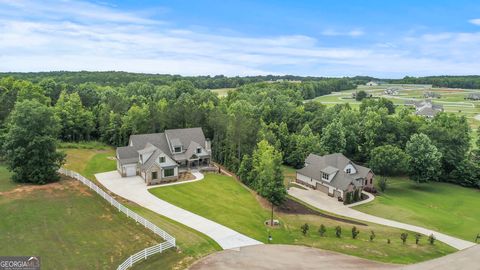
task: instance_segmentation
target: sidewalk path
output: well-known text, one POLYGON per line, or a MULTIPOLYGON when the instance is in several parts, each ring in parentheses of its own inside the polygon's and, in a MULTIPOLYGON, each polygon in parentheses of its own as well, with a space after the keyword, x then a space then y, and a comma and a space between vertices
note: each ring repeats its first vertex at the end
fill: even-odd
POLYGON ((467 241, 444 234, 428 229, 421 227, 403 223, 386 219, 371 215, 352 209, 323 193, 315 190, 304 190, 293 187, 289 189, 288 194, 301 200, 321 210, 333 213, 339 215, 355 219, 393 227, 416 232, 420 233, 424 235, 429 235, 433 234, 438 240, 447 244, 457 249, 462 250, 474 246, 475 243, 467 241))
MULTIPOLYGON (((230 249, 253 245, 263 244, 262 243, 215 222, 183 209, 160 199, 148 192, 147 187, 142 178, 138 176, 132 177, 121 177, 117 171, 96 174, 95 176, 101 184, 114 193, 126 199, 136 203, 159 214, 181 223, 198 231, 203 233, 211 238, 219 244, 224 249, 230 249)), ((200 177, 199 173, 193 175, 200 177)), ((199 179, 192 181, 198 181, 199 179)))

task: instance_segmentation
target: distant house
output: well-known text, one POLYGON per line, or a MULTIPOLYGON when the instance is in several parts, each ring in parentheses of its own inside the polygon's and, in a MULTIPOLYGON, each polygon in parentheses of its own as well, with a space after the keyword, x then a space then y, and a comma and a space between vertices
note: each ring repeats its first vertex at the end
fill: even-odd
POLYGON ((367 81, 366 86, 378 86, 379 85, 378 82, 372 81, 368 82, 367 81))
POLYGON ((373 183, 374 175, 371 169, 356 164, 340 153, 336 153, 323 156, 319 156, 311 153, 306 159, 304 168, 297 170, 296 175, 296 182, 320 191, 336 198, 342 198, 345 202, 347 193, 357 191, 361 192, 366 187, 373 188, 373 183))
POLYGON ((399 94, 399 90, 401 89, 398 89, 400 88, 390 87, 384 90, 384 94, 389 95, 397 95, 399 94))
POLYGON ((432 98, 436 98, 437 99, 441 98, 441 95, 438 93, 430 91, 424 93, 424 98, 428 98, 428 99, 432 98))
POLYGON ((125 177, 133 176, 137 175, 141 176, 148 185, 157 184, 178 179, 179 170, 196 167, 209 165, 211 152, 210 143, 205 137, 201 128, 187 128, 183 129, 178 129, 166 130, 162 133, 131 135, 129 139, 129 145, 125 147, 119 147, 116 149, 117 169, 120 174, 125 177))
POLYGON ((480 100, 480 93, 471 93, 467 95, 466 98, 466 99, 473 100, 480 100))
POLYGON ((432 118, 438 114, 438 113, 443 112, 443 105, 438 104, 434 104, 429 100, 418 101, 412 100, 407 100, 404 105, 410 106, 414 106, 416 110, 415 114, 429 118, 432 118))

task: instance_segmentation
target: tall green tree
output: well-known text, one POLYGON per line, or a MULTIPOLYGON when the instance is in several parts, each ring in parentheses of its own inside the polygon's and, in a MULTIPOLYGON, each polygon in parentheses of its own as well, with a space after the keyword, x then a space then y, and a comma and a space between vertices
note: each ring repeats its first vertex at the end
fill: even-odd
POLYGON ((326 126, 322 131, 322 135, 320 141, 320 147, 323 152, 330 153, 344 153, 346 148, 345 130, 342 124, 338 121, 334 121, 326 126))
MULTIPOLYGON (((465 159, 470 148, 470 129, 467 121, 464 116, 460 117, 454 114, 443 113, 436 116, 431 122, 431 123, 422 127, 421 132, 428 136, 442 154, 442 166, 445 175, 447 175, 456 168, 456 164, 460 164, 465 159)), ((454 181, 458 179, 451 179, 454 181)))
POLYGON ((290 142, 290 146, 288 150, 286 159, 286 163, 296 168, 301 168, 305 162, 305 158, 311 153, 321 153, 320 140, 318 136, 314 135, 308 124, 306 124, 302 130, 298 133, 291 135, 290 142))
POLYGON ((385 175, 395 175, 400 174, 407 171, 408 165, 408 157, 402 149, 398 147, 390 145, 386 145, 384 146, 380 146, 373 149, 370 155, 369 165, 376 174, 385 175))
POLYGON ((286 199, 286 194, 287 194, 285 186, 283 182, 283 176, 281 168, 282 160, 282 154, 279 152, 264 139, 257 144, 257 147, 253 154, 252 165, 253 168, 252 173, 252 178, 254 178, 254 186, 259 194, 271 203, 271 224, 273 224, 273 211, 274 207, 282 204, 286 199))
POLYGON ((64 91, 62 91, 55 106, 55 113, 60 120, 61 126, 60 138, 67 141, 75 141, 89 139, 94 127, 94 120, 93 113, 85 109, 82 104, 80 97, 77 93, 68 94, 64 91))
POLYGON ((434 181, 438 180, 439 176, 441 173, 441 162, 442 154, 432 142, 427 135, 421 133, 412 135, 411 139, 407 142, 406 149, 406 153, 409 157, 410 175, 413 180, 419 183, 423 182, 434 181))
POLYGON ((57 151, 57 136, 60 128, 58 119, 56 117, 53 110, 45 105, 40 103, 36 100, 25 100, 16 104, 12 112, 7 125, 7 132, 2 137, 2 152, 9 170, 12 171, 12 179, 17 182, 26 182, 40 184, 44 184, 60 180, 57 172, 64 160, 64 154, 57 151))

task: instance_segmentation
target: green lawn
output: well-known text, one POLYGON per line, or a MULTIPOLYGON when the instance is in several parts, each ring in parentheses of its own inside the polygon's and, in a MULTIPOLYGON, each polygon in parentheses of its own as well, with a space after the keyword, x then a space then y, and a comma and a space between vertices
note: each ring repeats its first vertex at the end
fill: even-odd
POLYGON ((5 172, 5 167, 0 163, 0 232, 0 254, 5 256, 34 255, 41 256, 42 268, 47 269, 114 269, 130 255, 140 250, 157 243, 161 240, 155 235, 125 216, 119 213, 101 198, 77 181, 71 180, 63 180, 57 183, 42 186, 28 185, 17 185, 10 182, 9 174, 5 172))
POLYGON ((425 227, 470 241, 474 241, 477 233, 480 233, 480 191, 450 184, 433 182, 424 184, 417 184, 412 181, 405 178, 389 178, 387 191, 370 203, 354 207, 358 210, 375 215, 395 220, 425 227))
MULTIPOLYGON (((179 251, 170 250, 164 253, 153 256, 147 260, 134 266, 133 269, 184 269, 200 258, 221 249, 219 245, 211 239, 205 235, 176 222, 131 202, 124 200, 121 198, 116 198, 123 204, 132 210, 146 218, 175 237, 179 251)), ((83 148, 77 149, 73 148, 64 150, 67 154, 67 162, 65 167, 76 171, 88 178, 96 182, 94 174, 101 172, 116 170, 116 164, 114 158, 114 150, 108 147, 103 150, 83 148)), ((160 241, 162 240, 155 237, 160 241)))
MULTIPOLYGON (((260 199, 258 200, 252 192, 231 177, 214 174, 207 174, 204 180, 181 185, 160 187, 148 190, 154 195, 171 203, 210 219, 265 243, 270 230, 275 244, 293 244, 304 245, 321 248, 379 261, 395 263, 412 263, 427 260, 447 254, 455 250, 439 242, 432 246, 423 241, 421 245, 416 246, 411 239, 405 246, 401 242, 399 236, 403 231, 388 227, 367 223, 367 226, 357 225, 361 232, 357 240, 353 240, 350 235, 351 224, 311 214, 296 214, 276 213, 275 218, 280 220, 281 228, 269 229, 263 224, 270 216, 269 206, 260 199), (320 223, 327 226, 327 237, 320 237, 317 232, 320 223), (333 228, 338 225, 342 227, 344 231, 343 237, 339 239, 335 237, 333 228), (301 235, 300 226, 307 222, 312 228, 306 236, 301 235), (370 230, 374 230, 377 236, 373 242, 368 241, 370 230), (387 244, 387 238, 391 239, 391 244, 387 244)), ((413 239, 413 232, 409 236, 413 239)))

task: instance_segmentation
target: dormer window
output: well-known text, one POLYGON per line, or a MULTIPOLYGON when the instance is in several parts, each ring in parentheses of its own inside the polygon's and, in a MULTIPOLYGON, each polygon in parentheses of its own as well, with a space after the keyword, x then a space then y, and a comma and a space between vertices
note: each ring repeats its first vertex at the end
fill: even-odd
POLYGON ((329 179, 329 175, 326 173, 322 172, 322 179, 324 180, 328 180, 329 179))
POLYGON ((351 168, 347 168, 346 171, 347 174, 351 174, 351 168))
POLYGON ((199 146, 196 151, 197 154, 200 154, 201 153, 201 149, 199 146))
POLYGON ((161 156, 159 159, 160 164, 161 163, 165 163, 165 156, 161 156))
POLYGON ((182 150, 183 149, 179 146, 178 146, 174 148, 174 152, 177 153, 181 152, 182 150))

